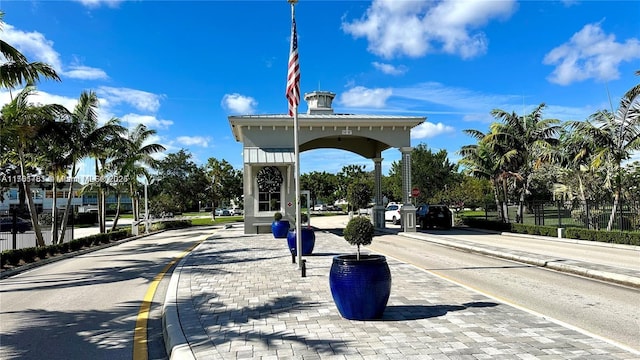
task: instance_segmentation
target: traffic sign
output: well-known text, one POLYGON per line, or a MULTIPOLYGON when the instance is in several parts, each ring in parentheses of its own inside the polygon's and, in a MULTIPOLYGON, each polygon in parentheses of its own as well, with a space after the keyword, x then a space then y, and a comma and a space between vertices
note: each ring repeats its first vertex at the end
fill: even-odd
POLYGON ((414 187, 411 191, 411 193, 412 197, 416 197, 420 195, 420 190, 416 187, 414 187))

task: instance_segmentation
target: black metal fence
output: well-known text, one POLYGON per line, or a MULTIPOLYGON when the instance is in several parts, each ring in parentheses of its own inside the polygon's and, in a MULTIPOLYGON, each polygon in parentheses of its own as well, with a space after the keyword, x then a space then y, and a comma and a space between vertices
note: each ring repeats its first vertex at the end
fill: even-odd
MULTIPOLYGON (((590 201, 584 202, 576 200, 572 201, 538 202, 530 202, 525 205, 522 221, 518 217, 518 205, 508 205, 508 216, 509 222, 513 222, 545 226, 570 227, 578 227, 599 230, 606 230, 611 221, 611 230, 626 231, 640 231, 640 201, 621 201, 614 210, 613 202, 609 203, 590 201)), ((500 215, 496 210, 490 211, 485 209, 485 218, 490 219, 500 220, 500 215)))
MULTIPOLYGON (((6 214, 0 214, 0 251, 20 249, 37 246, 36 235, 31 220, 28 216, 19 216, 14 212, 6 214)), ((38 219, 38 223, 40 228, 45 245, 52 245, 53 241, 53 236, 57 230, 58 236, 59 237, 62 229, 59 228, 61 221, 58 221, 58 228, 52 231, 52 223, 51 216, 46 214, 41 214, 38 219)), ((63 242, 69 242, 73 240, 74 230, 74 217, 70 216, 65 232, 63 242)))

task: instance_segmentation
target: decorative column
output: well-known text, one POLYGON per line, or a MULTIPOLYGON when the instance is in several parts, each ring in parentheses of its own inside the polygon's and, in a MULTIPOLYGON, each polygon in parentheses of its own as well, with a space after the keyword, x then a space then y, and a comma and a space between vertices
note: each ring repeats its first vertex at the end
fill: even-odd
POLYGON ((382 191, 382 163, 383 159, 381 157, 377 157, 372 159, 374 162, 374 193, 375 203, 373 209, 372 217, 375 228, 381 229, 385 228, 385 222, 384 213, 385 209, 383 204, 382 191))
POLYGON ((416 209, 410 200, 410 193, 412 185, 411 176, 411 157, 412 147, 401 147, 400 150, 402 154, 402 181, 403 205, 400 211, 402 222, 401 226, 404 232, 416 232, 416 209))

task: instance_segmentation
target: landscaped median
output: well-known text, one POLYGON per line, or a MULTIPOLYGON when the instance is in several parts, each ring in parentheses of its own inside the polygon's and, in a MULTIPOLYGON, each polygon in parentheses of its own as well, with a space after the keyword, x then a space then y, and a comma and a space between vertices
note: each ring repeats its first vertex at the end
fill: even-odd
MULTIPOLYGON (((130 228, 124 228, 112 232, 97 234, 75 239, 67 243, 58 244, 41 247, 34 247, 12 250, 3 251, 0 255, 0 260, 3 276, 6 271, 19 269, 26 265, 60 257, 82 251, 85 251, 125 240, 130 240, 136 238, 132 236, 130 228)), ((163 230, 183 228, 192 226, 191 220, 172 220, 153 223, 150 228, 151 233, 163 230)), ((144 232, 144 225, 141 231, 144 232)))

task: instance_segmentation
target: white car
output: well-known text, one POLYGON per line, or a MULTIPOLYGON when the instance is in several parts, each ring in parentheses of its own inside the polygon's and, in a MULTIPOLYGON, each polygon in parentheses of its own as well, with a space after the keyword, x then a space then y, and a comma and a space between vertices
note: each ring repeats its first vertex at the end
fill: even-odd
POLYGON ((313 211, 327 211, 328 209, 327 205, 325 204, 317 204, 313 206, 313 211))
POLYGON ((385 210, 385 221, 389 221, 398 226, 401 222, 401 217, 400 210, 403 206, 401 205, 393 203, 388 205, 387 206, 385 210))

